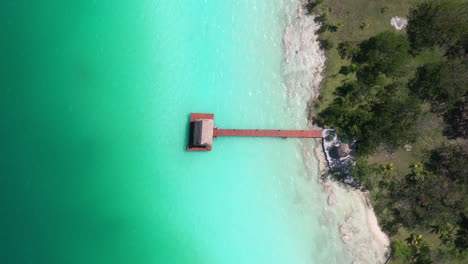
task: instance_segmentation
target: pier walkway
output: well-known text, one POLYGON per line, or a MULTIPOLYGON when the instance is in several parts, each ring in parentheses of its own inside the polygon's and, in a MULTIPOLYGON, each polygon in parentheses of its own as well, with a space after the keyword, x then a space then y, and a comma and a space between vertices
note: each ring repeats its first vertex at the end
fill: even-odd
POLYGON ((210 113, 191 113, 189 127, 189 143, 186 149, 190 151, 211 151, 214 138, 222 136, 245 137, 276 137, 287 138, 291 137, 294 138, 321 138, 325 135, 322 130, 275 130, 253 129, 218 129, 214 124, 214 114, 210 113))
POLYGON ((322 138, 322 130, 272 130, 250 129, 220 129, 214 128, 213 135, 214 137, 223 136, 227 136, 250 137, 281 137, 286 138, 290 137, 301 138, 322 138))

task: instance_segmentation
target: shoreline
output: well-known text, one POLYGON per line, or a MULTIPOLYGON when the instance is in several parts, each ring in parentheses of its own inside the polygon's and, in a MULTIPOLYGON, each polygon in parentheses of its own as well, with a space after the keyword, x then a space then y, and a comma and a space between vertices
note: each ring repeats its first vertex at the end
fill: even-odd
MULTIPOLYGON (((316 182, 323 186, 322 190, 326 196, 326 209, 334 210, 339 224, 336 228, 338 233, 342 240, 344 249, 355 263, 377 263, 367 261, 378 261, 385 264, 390 243, 387 235, 381 230, 367 193, 352 189, 346 188, 340 184, 327 178, 323 180, 322 175, 326 174, 329 169, 323 144, 323 139, 317 139, 313 154, 318 162, 319 176, 316 182)), ((289 98, 303 95, 307 100, 306 105, 310 106, 316 101, 324 85, 326 68, 326 53, 318 47, 318 36, 315 32, 319 26, 312 16, 307 15, 304 6, 307 1, 298 1, 297 16, 291 15, 292 19, 287 24, 283 35, 285 74, 285 84, 289 98)), ((308 120, 307 122, 310 129, 318 128, 308 120)), ((309 114, 307 106, 306 115, 307 120, 309 114)))

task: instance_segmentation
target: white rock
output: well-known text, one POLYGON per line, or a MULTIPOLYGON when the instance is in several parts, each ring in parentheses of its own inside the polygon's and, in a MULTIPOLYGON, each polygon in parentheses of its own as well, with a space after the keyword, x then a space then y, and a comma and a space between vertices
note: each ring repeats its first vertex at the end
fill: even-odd
POLYGON ((391 18, 390 24, 398 31, 399 31, 406 27, 407 23, 408 23, 407 19, 396 16, 396 17, 391 18))

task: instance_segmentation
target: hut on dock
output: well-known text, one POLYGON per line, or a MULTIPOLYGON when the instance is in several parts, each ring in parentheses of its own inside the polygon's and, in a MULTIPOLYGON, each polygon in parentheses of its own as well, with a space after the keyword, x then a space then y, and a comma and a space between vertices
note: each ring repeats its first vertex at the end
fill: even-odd
POLYGON ((190 117, 190 122, 189 143, 186 149, 190 151, 210 151, 212 148, 213 135, 214 125, 214 114, 206 114, 192 113, 190 117))
POLYGON ((193 122, 193 146, 202 147, 211 146, 212 144, 214 123, 212 119, 201 119, 193 122))

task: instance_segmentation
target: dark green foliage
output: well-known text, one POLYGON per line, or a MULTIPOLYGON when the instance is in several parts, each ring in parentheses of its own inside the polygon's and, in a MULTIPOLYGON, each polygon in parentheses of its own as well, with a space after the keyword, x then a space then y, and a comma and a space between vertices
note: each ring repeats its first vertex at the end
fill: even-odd
POLYGON ((407 142, 411 142, 415 135, 414 126, 419 116, 420 109, 419 102, 412 97, 398 96, 400 86, 396 84, 389 85, 385 87, 371 87, 354 82, 350 82, 338 87, 334 94, 338 96, 332 104, 319 113, 315 121, 320 124, 334 127, 345 138, 352 138, 356 139, 356 149, 358 155, 367 155, 371 153, 382 143, 395 147, 407 142))
POLYGON ((334 25, 328 25, 327 28, 328 31, 333 32, 337 32, 339 30, 338 26, 334 25))
POLYGON ((396 241, 391 244, 392 255, 394 259, 400 261, 404 263, 418 263, 422 264, 431 263, 430 256, 430 249, 427 243, 419 236, 413 234, 406 239, 406 243, 401 241, 396 241))
POLYGON ((410 82, 409 87, 413 95, 417 96, 423 100, 431 104, 431 109, 435 112, 444 112, 450 109, 460 97, 462 97, 468 93, 468 68, 466 64, 458 60, 453 60, 448 62, 439 62, 426 64, 418 68, 414 79, 410 82))
POLYGON ((316 34, 321 34, 327 31, 327 25, 322 24, 316 32, 316 34))
POLYGON ((351 175, 353 175, 354 179, 366 189, 370 191, 374 189, 376 187, 377 183, 377 179, 376 175, 381 172, 380 171, 377 165, 372 164, 371 166, 365 159, 359 158, 361 159, 357 159, 355 166, 351 169, 351 175))
MULTIPOLYGON (((383 93, 380 98, 380 102, 375 103, 370 111, 376 113, 376 118, 373 123, 374 129, 374 133, 380 133, 380 136, 376 140, 379 138, 383 139, 383 142, 391 147, 396 147, 412 141, 415 137, 416 131, 414 131, 414 125, 418 120, 420 112, 420 108, 419 101, 411 97, 401 98, 396 98, 390 93, 383 93)), ((369 133, 373 133, 370 130, 369 133)))
MULTIPOLYGON (((464 147, 453 145, 447 145, 433 150, 430 155, 429 159, 424 166, 421 164, 417 164, 412 168, 412 172, 406 176, 405 180, 401 182, 400 188, 391 196, 395 203, 396 213, 399 222, 408 228, 422 227, 423 228, 432 228, 437 227, 434 232, 439 233, 448 223, 455 227, 460 221, 459 216, 464 213, 468 205, 468 198, 466 194, 468 191, 468 171, 466 165, 468 158, 468 152, 464 147)), ((441 241, 449 244, 453 244, 449 235, 444 231, 441 237, 441 241)))
POLYGON ((315 2, 310 2, 306 4, 305 7, 307 11, 308 16, 309 15, 312 15, 314 10, 317 5, 317 3, 315 2))
POLYGON ((468 158, 468 151, 461 146, 457 145, 446 145, 432 150, 430 156, 429 160, 426 165, 427 169, 441 177, 447 178, 454 182, 458 183, 461 185, 468 185, 468 168, 467 164, 468 158))
POLYGON ((443 116, 445 124, 444 135, 451 139, 460 138, 468 139, 468 100, 467 96, 464 96, 453 105, 443 116))
POLYGON ((399 261, 406 262, 410 260, 410 259, 413 255, 413 249, 406 243, 399 241, 395 242, 394 241, 391 245, 392 254, 394 259, 399 261))
POLYGON ((443 225, 435 225, 430 227, 432 228, 431 233, 439 234, 439 238, 442 243, 443 244, 449 248, 453 248, 454 246, 454 232, 455 228, 451 225, 450 224, 447 224, 443 225))
POLYGON ((379 34, 360 44, 359 46, 359 50, 353 58, 353 62, 366 66, 374 72, 377 72, 392 76, 396 75, 410 58, 409 51, 409 43, 405 36, 391 31, 387 31, 379 34))
POLYGON ((357 48, 355 44, 352 42, 346 41, 348 42, 343 42, 338 45, 338 52, 341 58, 344 59, 351 59, 355 53, 357 48))
POLYGON ((360 65, 362 66, 357 70, 356 75, 358 81, 362 84, 367 86, 380 85, 384 85, 385 81, 385 75, 378 71, 378 69, 366 65, 364 66, 360 65))
POLYGON ((460 252, 467 251, 468 249, 468 218, 465 214, 461 214, 460 217, 460 221, 458 222, 459 228, 456 234, 455 243, 455 248, 460 252))
POLYGON ((325 50, 329 50, 333 48, 334 46, 333 42, 331 41, 333 40, 327 39, 323 39, 319 40, 320 49, 321 48, 325 50))
POLYGON ((328 23, 328 15, 325 13, 321 14, 321 15, 314 18, 315 23, 316 22, 319 22, 325 25, 326 24, 328 23))
POLYGON ((340 74, 347 75, 351 73, 352 73, 352 72, 349 66, 342 66, 339 71, 340 74))
POLYGON ((323 0, 318 0, 314 1, 310 0, 305 4, 305 9, 307 10, 307 14, 310 15, 314 14, 313 13, 313 12, 317 6, 323 3, 323 0))
MULTIPOLYGON (((345 163, 341 164, 341 168, 333 167, 330 171, 330 175, 333 179, 337 181, 344 182, 354 188, 360 189, 364 191, 367 190, 369 191, 374 189, 379 183, 379 178, 377 177, 381 172, 378 166, 374 164, 369 164, 366 160, 362 158, 358 158, 354 165, 350 163, 345 163)), ((335 146, 334 149, 328 149, 332 153, 338 150, 335 146)))
POLYGON ((342 66, 340 69, 339 73, 345 75, 349 75, 347 74, 353 73, 357 71, 357 66, 356 64, 352 64, 348 66, 342 66))
POLYGON ((455 50, 462 49, 466 51, 466 42, 468 34, 468 2, 461 0, 448 0, 446 1, 427 1, 422 3, 410 11, 408 25, 407 29, 408 37, 414 50, 419 51, 425 48, 432 48, 437 46, 455 50))
POLYGON ((414 168, 412 173, 408 174, 395 195, 396 203, 395 207, 397 208, 399 222, 408 228, 416 228, 414 227, 428 228, 434 225, 443 225, 447 223, 456 224, 457 219, 455 215, 463 210, 464 199, 463 194, 457 191, 457 185, 452 181, 445 177, 441 177, 423 169, 418 169, 414 168))
MULTIPOLYGON (((440 252, 433 254, 433 260, 438 263, 451 258, 455 255, 462 256, 468 252, 468 220, 465 213, 468 208, 468 182, 467 169, 465 164, 468 159, 468 149, 462 146, 452 145, 447 145, 432 150, 425 163, 418 163, 411 166, 411 173, 394 185, 390 179, 386 184, 382 176, 378 186, 378 193, 375 199, 375 208, 380 217, 383 229, 390 234, 394 234, 401 226, 409 230, 429 230, 438 235, 440 242, 451 250, 444 253, 440 252), (451 251, 452 256, 446 255, 451 251)), ((420 236, 412 235, 406 240, 411 250, 399 241, 392 244, 393 258, 402 263, 430 263, 430 249, 420 236)))
POLYGON ((428 264, 432 263, 430 256, 431 252, 430 248, 427 242, 423 240, 421 235, 419 235, 411 234, 406 240, 407 243, 411 250, 411 255, 408 260, 409 263, 422 264, 428 264))
POLYGON ((315 8, 319 5, 323 3, 323 0, 318 0, 312 1, 314 0, 309 0, 305 5, 305 9, 307 10, 307 14, 310 15, 312 15, 314 12, 315 8))

